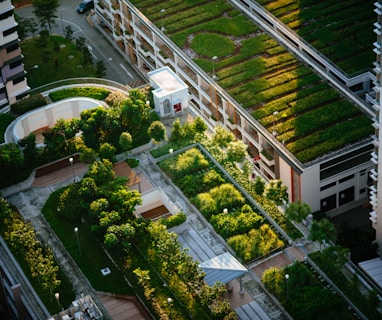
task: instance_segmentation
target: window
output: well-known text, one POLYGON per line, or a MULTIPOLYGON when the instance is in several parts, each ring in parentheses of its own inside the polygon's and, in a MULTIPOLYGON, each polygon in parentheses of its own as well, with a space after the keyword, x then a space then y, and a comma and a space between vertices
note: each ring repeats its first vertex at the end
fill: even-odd
POLYGON ((321 191, 328 189, 335 186, 336 184, 336 182, 331 182, 333 183, 330 183, 321 187, 320 190, 321 191))
POLYGON ((23 61, 20 60, 16 61, 12 63, 8 66, 10 66, 10 69, 12 69, 22 64, 22 62, 23 61))
POLYGON ((321 211, 325 212, 336 208, 336 194, 334 194, 321 200, 321 211))
POLYGON ((13 83, 14 85, 23 81, 24 81, 25 77, 24 79, 24 76, 20 76, 22 77, 15 78, 13 81, 13 83))
POLYGON ((11 28, 3 32, 3 36, 5 37, 17 31, 17 27, 12 27, 14 28, 11 28))
POLYGON ((176 103, 178 104, 174 104, 174 111, 176 112, 180 112, 181 110, 181 103, 176 103))
POLYGON ((9 11, 4 13, 0 15, 0 20, 4 20, 13 15, 13 10, 11 10, 9 11))
POLYGON ((349 180, 354 178, 354 174, 350 175, 339 180, 339 183, 342 183, 349 180))
POLYGON ((355 190, 354 186, 340 192, 339 195, 339 206, 341 206, 345 204, 354 200, 354 190, 355 190))
POLYGON ((15 44, 6 48, 6 52, 9 53, 19 49, 19 45, 17 44, 15 44))

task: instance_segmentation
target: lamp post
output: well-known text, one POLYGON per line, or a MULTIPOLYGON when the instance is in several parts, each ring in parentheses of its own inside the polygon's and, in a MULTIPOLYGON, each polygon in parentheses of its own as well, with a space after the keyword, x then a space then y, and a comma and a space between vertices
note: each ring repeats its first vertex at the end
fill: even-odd
POLYGON ((215 61, 217 58, 217 56, 213 56, 212 58, 212 62, 213 74, 213 79, 217 78, 216 77, 215 72, 215 61))
POLYGON ((78 231, 79 230, 77 226, 76 228, 75 226, 74 231, 76 235, 77 242, 80 255, 82 255, 81 250, 80 244, 79 240, 78 231))
POLYGON ((63 36, 65 36, 65 32, 63 24, 62 13, 63 10, 64 12, 64 9, 61 9, 60 12, 61 27, 62 27, 63 36))
POLYGON ((286 283, 287 295, 287 300, 289 300, 289 286, 288 282, 289 278, 289 274, 285 274, 286 283))
MULTIPOLYGON (((273 114, 273 129, 275 126, 275 122, 277 114, 278 116, 278 111, 274 111, 273 114)), ((273 130, 273 136, 276 136, 277 135, 277 131, 274 129, 273 130)))
POLYGON ((29 68, 30 76, 31 83, 33 86, 33 82, 32 71, 33 69, 37 69, 39 67, 37 64, 33 66, 34 67, 29 68))
POLYGON ((173 176, 175 171, 174 162, 173 153, 174 151, 172 147, 170 150, 169 148, 169 152, 171 157, 171 162, 173 174, 173 176))
POLYGON ((167 298, 167 300, 169 308, 169 319, 171 319, 172 306, 172 302, 173 302, 172 298, 168 297, 170 298, 167 298))
MULTIPOLYGON (((228 222, 225 227, 226 234, 226 238, 228 241, 228 222)), ((228 216, 228 209, 226 208, 223 209, 223 214, 226 216, 228 216)))
POLYGON ((160 11, 161 25, 161 31, 163 32, 165 29, 163 23, 163 14, 166 10, 165 9, 161 9, 160 11))
POLYGON ((57 300, 58 309, 61 310, 61 307, 59 299, 60 294, 57 292, 55 294, 56 302, 57 300))
POLYGON ((74 160, 72 156, 71 158, 70 156, 69 161, 71 167, 73 179, 73 180, 75 184, 75 180, 74 165, 74 160))

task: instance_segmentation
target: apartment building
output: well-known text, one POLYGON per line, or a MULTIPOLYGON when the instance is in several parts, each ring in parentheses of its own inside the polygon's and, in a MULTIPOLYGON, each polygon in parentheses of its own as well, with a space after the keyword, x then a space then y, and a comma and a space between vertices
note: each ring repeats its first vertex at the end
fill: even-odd
POLYGON ((12 4, 11 0, 2 0, 0 3, 0 66, 1 72, 0 77, 0 110, 3 108, 12 104, 26 95, 29 89, 25 76, 25 73, 22 54, 19 46, 19 42, 17 30, 17 24, 13 15, 15 7, 12 4))
MULTIPOLYGON (((371 171, 373 176, 373 162, 369 159, 374 147, 371 137, 325 155, 307 163, 302 163, 270 132, 257 121, 239 104, 219 86, 214 77, 206 73, 198 66, 166 36, 163 21, 160 26, 155 25, 127 0, 98 0, 95 6, 95 12, 99 30, 105 34, 119 51, 126 56, 138 69, 148 72, 167 66, 172 69, 179 78, 188 86, 190 102, 189 107, 193 113, 202 117, 211 129, 219 125, 228 129, 249 146, 249 150, 253 158, 257 173, 267 179, 281 179, 288 188, 290 202, 300 200, 309 204, 314 212, 320 210, 335 213, 343 211, 356 204, 368 199, 368 182, 371 171)), ((163 10, 159 9, 162 21, 163 10)), ((350 98, 353 93, 348 93, 350 98)))

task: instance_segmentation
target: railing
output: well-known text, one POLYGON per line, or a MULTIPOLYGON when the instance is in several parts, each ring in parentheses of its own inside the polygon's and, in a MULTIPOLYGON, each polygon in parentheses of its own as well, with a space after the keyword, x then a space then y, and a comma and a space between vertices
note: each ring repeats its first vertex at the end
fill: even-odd
POLYGON ((126 85, 123 85, 115 81, 98 78, 83 77, 85 78, 71 78, 57 81, 35 88, 30 90, 28 94, 33 94, 58 90, 66 86, 68 87, 81 85, 81 86, 85 85, 89 85, 105 87, 113 89, 116 89, 120 91, 127 92, 131 90, 132 88, 126 85))

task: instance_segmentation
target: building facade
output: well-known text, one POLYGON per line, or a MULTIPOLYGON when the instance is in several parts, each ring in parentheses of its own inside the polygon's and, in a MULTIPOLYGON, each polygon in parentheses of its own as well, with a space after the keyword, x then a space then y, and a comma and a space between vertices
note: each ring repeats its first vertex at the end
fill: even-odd
POLYGON ((24 66, 20 48, 17 30, 17 24, 13 15, 15 7, 12 5, 11 0, 0 1, 0 68, 1 72, 0 87, 0 110, 25 96, 29 90, 25 76, 24 66))
POLYGON ((374 67, 375 76, 373 80, 373 85, 374 92, 367 98, 373 103, 373 107, 375 114, 373 125, 375 129, 375 133, 373 141, 374 148, 371 159, 373 163, 373 167, 371 173, 372 184, 370 188, 370 203, 372 207, 372 211, 370 213, 370 218, 373 227, 376 231, 376 241, 379 248, 382 248, 382 179, 378 179, 382 171, 382 148, 380 148, 380 141, 382 141, 382 132, 380 124, 382 121, 381 117, 382 95, 382 87, 381 83, 382 77, 381 69, 382 61, 382 1, 380 0, 375 3, 375 12, 377 15, 377 21, 374 25, 375 27, 374 31, 377 37, 377 40, 374 44, 374 51, 376 54, 376 62, 374 63, 375 69, 374 67))
MULTIPOLYGON (((190 103, 189 107, 193 113, 202 117, 211 130, 220 125, 230 130, 238 138, 249 146, 248 150, 254 161, 255 168, 258 174, 266 179, 281 179, 288 188, 290 202, 300 200, 309 204, 313 211, 339 212, 345 210, 361 201, 367 201, 369 172, 373 169, 373 164, 370 160, 370 154, 373 150, 373 144, 370 138, 337 151, 309 163, 302 163, 292 155, 276 137, 262 126, 215 82, 213 78, 200 68, 181 50, 171 42, 164 32, 165 26, 157 27, 129 2, 125 0, 98 0, 95 6, 95 12, 99 30, 139 69, 148 72, 167 66, 188 86, 190 103)), ((351 99, 353 94, 347 93, 351 99)))

